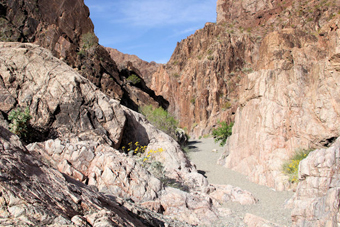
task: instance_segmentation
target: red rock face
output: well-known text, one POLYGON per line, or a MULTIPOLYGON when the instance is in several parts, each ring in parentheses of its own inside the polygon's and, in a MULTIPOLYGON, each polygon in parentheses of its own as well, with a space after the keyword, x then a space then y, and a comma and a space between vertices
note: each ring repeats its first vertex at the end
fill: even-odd
POLYGON ((135 55, 131 55, 122 53, 115 49, 111 48, 105 48, 108 52, 113 60, 115 61, 118 66, 120 70, 126 69, 133 70, 137 71, 138 75, 139 75, 143 78, 147 85, 149 87, 152 79, 152 74, 156 72, 158 70, 157 69, 162 65, 155 62, 148 62, 141 59, 135 55))
POLYGON ((258 51, 259 46, 247 33, 237 37, 225 32, 225 27, 216 24, 208 23, 205 27, 178 44, 169 62, 164 66, 160 67, 153 77, 151 88, 159 95, 163 96, 170 102, 169 111, 175 115, 180 121, 181 127, 186 128, 192 135, 197 137, 210 133, 211 129, 219 120, 224 121, 231 121, 236 110, 238 101, 237 96, 239 83, 241 79, 246 73, 242 71, 246 67, 250 68, 254 61, 252 57, 249 53, 258 51))
POLYGON ((189 132, 196 137, 209 133, 218 120, 235 120, 233 133, 226 146, 226 151, 219 163, 249 176, 252 181, 281 190, 291 187, 281 172, 282 163, 299 148, 315 148, 328 145, 328 141, 339 136, 337 111, 339 103, 336 98, 339 94, 334 84, 338 84, 339 64, 339 45, 337 41, 339 36, 339 18, 340 2, 331 0, 325 2, 319 1, 307 2, 293 1, 218 1, 217 10, 217 24, 209 23, 202 29, 178 44, 169 62, 158 70, 152 81, 152 88, 159 94, 163 95, 170 103, 169 110, 179 118, 182 127, 187 127, 189 132))

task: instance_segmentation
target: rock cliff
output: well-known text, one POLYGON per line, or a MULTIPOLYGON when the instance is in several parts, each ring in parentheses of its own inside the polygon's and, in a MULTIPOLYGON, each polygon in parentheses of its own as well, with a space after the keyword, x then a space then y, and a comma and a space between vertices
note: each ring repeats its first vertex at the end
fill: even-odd
POLYGON ((169 62, 165 65, 160 67, 153 77, 151 88, 166 98, 170 103, 169 110, 179 118, 182 127, 186 127, 191 134, 197 137, 208 134, 218 121, 235 121, 232 135, 228 141, 225 154, 220 159, 219 163, 249 176, 252 181, 282 190, 290 187, 281 172, 282 161, 289 158, 297 148, 316 148, 329 145, 339 136, 338 91, 337 87, 339 72, 338 66, 339 44, 339 15, 340 3, 336 1, 315 1, 311 2, 291 1, 240 1, 218 0, 217 5, 217 23, 207 23, 205 27, 178 44, 169 62))
POLYGON ((144 79, 145 83, 149 86, 151 82, 153 73, 154 73, 158 70, 157 69, 162 65, 155 62, 148 62, 141 59, 138 56, 134 55, 125 54, 115 49, 106 47, 106 49, 110 55, 111 57, 116 63, 119 69, 122 70, 128 69, 129 70, 134 70, 144 79))
MULTIPOLYGON (((244 91, 239 89, 244 78, 251 72, 263 69, 263 59, 281 59, 281 66, 276 64, 274 68, 288 68, 292 66, 290 54, 286 52, 275 52, 275 55, 266 56, 263 52, 264 45, 262 44, 264 40, 271 40, 276 38, 267 35, 275 31, 279 31, 283 29, 292 29, 303 33, 299 34, 308 40, 313 36, 318 37, 317 31, 338 13, 339 2, 330 0, 325 2, 319 1, 308 2, 294 1, 258 1, 254 0, 240 1, 218 0, 217 5, 217 23, 207 23, 205 27, 197 31, 186 39, 179 42, 169 62, 165 65, 160 67, 154 75, 150 86, 156 93, 165 97, 170 103, 169 109, 180 121, 181 126, 187 129, 191 135, 197 137, 210 133, 218 120, 225 121, 233 121, 236 110, 240 103, 240 95, 244 91)), ((294 40, 288 40, 285 45, 294 45, 294 40)))
POLYGON ((158 97, 151 93, 145 85, 141 78, 142 83, 137 85, 128 83, 126 79, 130 75, 129 72, 121 73, 107 51, 102 46, 98 45, 98 39, 94 33, 94 27, 90 18, 89 10, 82 0, 24 1, 14 0, 16 1, 0 1, 0 21, 2 28, 0 35, 0 41, 10 41, 31 42, 49 49, 55 57, 62 59, 70 66, 79 70, 82 75, 87 78, 103 91, 107 95, 118 100, 123 104, 135 110, 142 104, 152 104, 155 106, 162 106, 166 107, 167 103, 162 97, 158 97))
POLYGON ((232 135, 229 139, 226 148, 225 156, 220 159, 220 164, 248 175, 252 181, 282 190, 290 186, 281 183, 285 181, 281 172, 282 161, 292 155, 296 149, 317 148, 330 145, 339 135, 338 125, 340 120, 338 112, 339 106, 339 90, 336 85, 339 81, 339 72, 337 64, 339 52, 338 38, 340 33, 338 28, 340 16, 338 15, 320 28, 318 35, 312 35, 296 29, 284 29, 270 33, 263 39, 259 52, 258 71, 248 74, 241 83, 240 92, 240 106, 237 111, 232 135))

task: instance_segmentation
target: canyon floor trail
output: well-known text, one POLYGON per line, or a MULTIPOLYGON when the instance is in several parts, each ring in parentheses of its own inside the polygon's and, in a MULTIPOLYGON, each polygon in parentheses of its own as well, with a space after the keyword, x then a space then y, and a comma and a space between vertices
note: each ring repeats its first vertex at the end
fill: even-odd
MULTIPOLYGON (((196 164, 198 170, 204 174, 210 183, 217 184, 228 184, 239 187, 252 193, 259 201, 256 205, 242 205, 230 202, 223 205, 234 211, 233 212, 233 219, 242 221, 245 214, 248 213, 253 214, 268 220, 277 224, 280 226, 291 226, 291 209, 285 209, 284 207, 288 200, 293 197, 293 192, 286 191, 282 192, 279 192, 267 187, 256 184, 247 180, 246 176, 216 164, 223 151, 222 147, 215 143, 213 138, 207 138, 199 140, 191 141, 189 144, 190 151, 188 155, 191 161, 196 164), (218 152, 211 152, 215 148, 218 152)), ((230 222, 223 226, 240 226, 240 224, 233 225, 230 220, 230 222)))

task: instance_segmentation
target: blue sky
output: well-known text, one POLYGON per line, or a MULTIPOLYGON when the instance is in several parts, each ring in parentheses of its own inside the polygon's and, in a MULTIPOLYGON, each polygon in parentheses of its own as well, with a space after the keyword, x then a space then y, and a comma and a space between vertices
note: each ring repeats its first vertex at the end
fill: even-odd
POLYGON ((197 30, 204 27, 206 22, 216 22, 216 4, 217 0, 99 0, 85 0, 85 4, 90 8, 90 15, 95 27, 95 33, 98 37, 101 45, 114 48, 124 53, 136 55, 142 59, 148 61, 155 61, 159 63, 166 63, 170 58, 178 42, 192 34, 197 30))

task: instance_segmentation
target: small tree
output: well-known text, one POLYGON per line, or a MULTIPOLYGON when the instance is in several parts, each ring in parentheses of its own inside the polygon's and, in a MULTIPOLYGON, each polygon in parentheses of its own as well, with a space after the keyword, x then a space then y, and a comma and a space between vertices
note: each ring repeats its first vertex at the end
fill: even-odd
POLYGON ((14 110, 13 110, 9 113, 8 118, 11 122, 9 126, 11 132, 17 135, 21 138, 23 139, 26 138, 28 130, 29 121, 32 117, 30 114, 29 109, 27 106, 23 112, 22 109, 18 108, 14 110))
POLYGON ((216 144, 219 140, 220 142, 220 146, 224 146, 226 143, 227 138, 232 135, 232 128, 234 124, 234 122, 231 122, 228 126, 227 122, 218 122, 218 123, 220 126, 212 131, 212 134, 215 139, 216 144))
POLYGON ((127 79, 127 81, 133 84, 134 85, 135 85, 141 82, 141 80, 137 75, 133 74, 131 74, 127 79))

